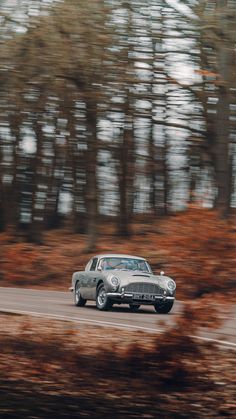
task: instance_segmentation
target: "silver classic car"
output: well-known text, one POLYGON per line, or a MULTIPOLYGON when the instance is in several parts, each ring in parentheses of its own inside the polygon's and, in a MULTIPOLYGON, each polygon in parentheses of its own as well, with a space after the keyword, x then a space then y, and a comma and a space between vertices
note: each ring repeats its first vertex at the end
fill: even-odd
POLYGON ((153 305, 157 313, 168 313, 172 308, 175 298, 176 283, 162 272, 158 275, 154 275, 149 264, 144 258, 129 255, 117 254, 101 254, 93 257, 86 266, 84 271, 74 272, 72 276, 72 285, 70 290, 74 292, 74 300, 76 306, 84 306, 88 300, 92 300, 96 301, 96 305, 99 310, 109 310, 113 304, 128 304, 131 311, 137 311, 141 305, 153 305))

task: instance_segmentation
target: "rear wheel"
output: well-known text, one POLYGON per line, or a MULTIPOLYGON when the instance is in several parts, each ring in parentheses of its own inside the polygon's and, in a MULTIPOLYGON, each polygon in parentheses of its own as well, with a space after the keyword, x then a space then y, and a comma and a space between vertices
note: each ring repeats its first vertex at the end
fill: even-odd
POLYGON ((129 304, 130 310, 130 311, 135 312, 137 312, 139 310, 140 306, 141 305, 135 304, 129 304))
POLYGON ((168 301, 164 302, 160 302, 155 304, 154 307, 156 312, 160 314, 165 314, 169 313, 172 308, 172 307, 174 303, 174 301, 168 301))
POLYGON ((85 306, 87 300, 85 300, 85 299, 81 297, 79 286, 79 283, 77 283, 75 287, 74 299, 76 307, 77 306, 81 306, 79 307, 85 306))
POLYGON ((98 288, 97 292, 96 303, 96 307, 100 310, 105 311, 109 310, 112 306, 112 302, 111 301, 107 295, 107 293, 103 284, 101 284, 98 288))

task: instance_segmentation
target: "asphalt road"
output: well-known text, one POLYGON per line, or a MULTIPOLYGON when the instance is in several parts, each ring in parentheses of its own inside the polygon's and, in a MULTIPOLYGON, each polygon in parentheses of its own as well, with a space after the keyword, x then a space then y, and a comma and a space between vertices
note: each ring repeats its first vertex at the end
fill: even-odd
MULTIPOLYGON (((119 306, 115 305, 109 312, 103 312, 96 309, 94 302, 87 302, 86 307, 75 307, 73 301, 73 294, 69 292, 49 291, 35 290, 19 288, 6 288, 0 287, 0 311, 20 313, 29 315, 59 319, 98 326, 107 326, 132 330, 142 330, 147 332, 158 333, 169 327, 175 323, 177 316, 181 311, 183 305, 180 301, 176 301, 172 310, 168 315, 164 315, 156 314, 152 306, 142 306, 137 313, 131 313, 127 305, 119 306)), ((236 307, 235 305, 228 316, 224 315, 223 324, 219 330, 205 330, 198 334, 197 338, 201 340, 212 341, 216 341, 221 345, 236 349, 236 307)))

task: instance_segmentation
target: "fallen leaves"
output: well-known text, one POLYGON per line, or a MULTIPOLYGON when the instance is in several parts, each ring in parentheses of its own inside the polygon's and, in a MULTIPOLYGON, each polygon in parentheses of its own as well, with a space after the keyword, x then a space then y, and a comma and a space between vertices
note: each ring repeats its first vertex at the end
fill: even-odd
MULTIPOLYGON (((6 412, 17 418, 25 417, 48 418, 53 415, 59 418, 70 416, 74 418, 85 416, 93 418, 108 417, 120 418, 127 417, 163 417, 167 418, 180 417, 205 418, 225 416, 234 418, 235 404, 235 380, 236 364, 235 353, 228 350, 224 350, 211 345, 201 344, 182 332, 180 326, 160 335, 153 335, 137 331, 114 330, 74 324, 69 327, 64 322, 30 318, 23 316, 13 316, 1 315, 0 332, 1 339, 0 368, 1 372, 0 385, 0 416, 5 417, 6 412)), ((183 318, 190 313, 188 309, 183 318)), ((193 322, 197 321, 192 314, 193 322)))
MULTIPOLYGON (((215 211, 191 208, 188 212, 158 220, 151 225, 140 220, 133 225, 133 236, 128 239, 117 237, 114 233, 114 225, 110 222, 102 225, 102 231, 99 235, 97 253, 102 253, 109 248, 109 252, 134 254, 146 257, 150 262, 155 272, 158 273, 162 270, 177 281, 177 298, 183 299, 196 298, 221 292, 223 296, 227 293, 229 300, 233 298, 233 291, 236 287, 236 235, 231 222, 220 219, 215 211)), ((72 271, 83 270, 89 258, 94 255, 84 253, 85 235, 72 234, 67 230, 56 230, 45 233, 45 245, 39 246, 23 242, 13 243, 5 233, 0 234, 0 243, 2 251, 0 258, 0 284, 6 286, 23 286, 67 290, 70 285, 72 271)))

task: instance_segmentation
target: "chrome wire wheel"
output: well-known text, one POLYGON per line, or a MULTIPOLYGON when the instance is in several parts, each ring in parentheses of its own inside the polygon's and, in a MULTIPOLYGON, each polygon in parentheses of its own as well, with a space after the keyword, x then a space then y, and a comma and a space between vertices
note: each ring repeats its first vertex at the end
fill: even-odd
POLYGON ((101 288, 101 289, 98 294, 98 302, 100 306, 102 306, 106 303, 107 297, 106 292, 104 288, 101 288))
POLYGON ((83 306, 86 304, 86 300, 85 299, 81 297, 79 285, 79 283, 77 283, 75 289, 74 297, 75 305, 78 306, 82 307, 83 306))
POLYGON ((104 311, 109 309, 112 307, 112 303, 108 297, 107 298, 107 293, 103 284, 101 284, 98 288, 97 292, 96 305, 99 310, 103 310, 104 311))
POLYGON ((75 304, 77 305, 79 301, 80 295, 79 288, 77 287, 75 291, 75 304))

